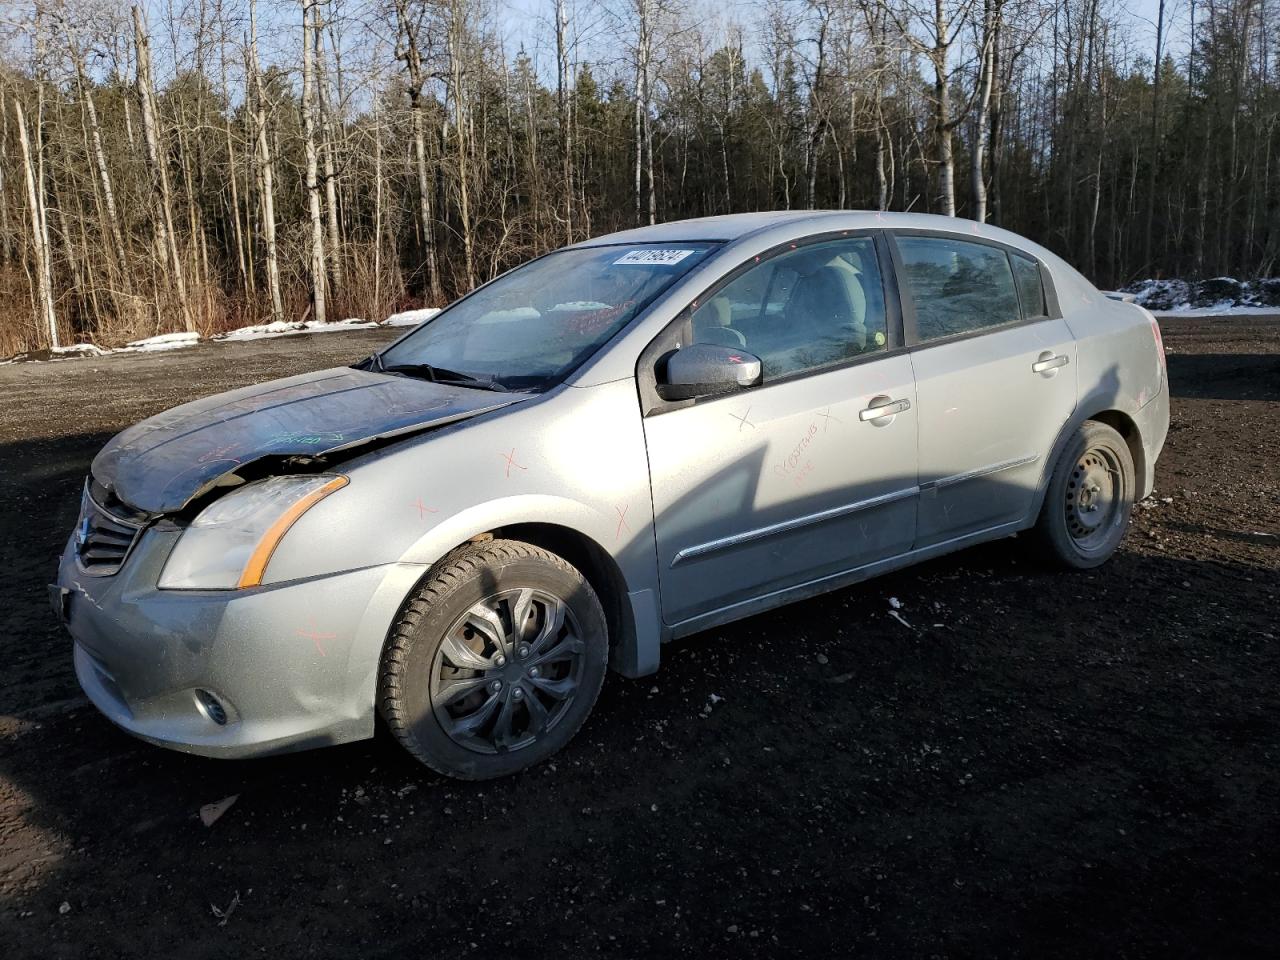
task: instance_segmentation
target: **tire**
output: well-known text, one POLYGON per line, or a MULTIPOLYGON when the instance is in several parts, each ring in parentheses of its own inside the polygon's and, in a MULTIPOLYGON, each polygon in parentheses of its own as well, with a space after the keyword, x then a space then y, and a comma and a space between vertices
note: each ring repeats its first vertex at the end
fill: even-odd
POLYGON ((1054 565, 1075 569, 1089 569, 1099 566, 1111 557, 1124 537, 1130 517, 1136 485, 1132 456, 1126 442, 1114 429, 1099 422, 1086 421, 1071 439, 1057 460, 1035 529, 1040 556, 1054 565))
POLYGON ((480 780, 508 775, 538 763, 561 749, 580 728, 596 701, 604 679, 608 652, 607 624, 600 601, 581 573, 558 555, 512 539, 469 544, 447 556, 415 591, 392 632, 383 654, 379 678, 379 709, 393 735, 411 754, 436 772, 459 779, 480 780), (525 626, 518 630, 512 626, 517 615, 525 626))

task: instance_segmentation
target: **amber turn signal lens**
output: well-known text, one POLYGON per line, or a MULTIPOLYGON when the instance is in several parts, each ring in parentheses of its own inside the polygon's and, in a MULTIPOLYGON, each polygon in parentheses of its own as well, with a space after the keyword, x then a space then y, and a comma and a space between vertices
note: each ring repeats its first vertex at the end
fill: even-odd
POLYGON ((323 486, 315 490, 292 505, 276 520, 259 541, 245 566, 238 584, 239 589, 260 585, 267 566, 278 544, 295 522, 310 508, 325 497, 347 485, 349 481, 346 476, 337 476, 323 486))

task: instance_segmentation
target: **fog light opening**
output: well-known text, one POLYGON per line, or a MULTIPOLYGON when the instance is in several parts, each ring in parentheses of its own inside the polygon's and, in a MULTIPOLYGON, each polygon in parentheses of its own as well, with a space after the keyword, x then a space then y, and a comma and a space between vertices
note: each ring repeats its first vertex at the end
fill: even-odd
POLYGON ((196 689, 195 695, 200 708, 209 719, 219 726, 225 726, 228 720, 227 711, 218 698, 208 691, 201 689, 196 689))

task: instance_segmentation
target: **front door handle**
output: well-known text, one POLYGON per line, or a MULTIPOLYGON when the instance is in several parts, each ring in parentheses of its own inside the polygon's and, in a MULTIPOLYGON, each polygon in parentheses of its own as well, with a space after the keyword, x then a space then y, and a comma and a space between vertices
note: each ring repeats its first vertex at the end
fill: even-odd
POLYGON ((859 419, 864 422, 878 420, 891 417, 910 409, 911 405, 907 398, 892 400, 887 397, 876 397, 871 400, 869 406, 859 412, 859 419))
POLYGON ((1042 354, 1040 359, 1033 363, 1031 368, 1034 373, 1044 373, 1069 364, 1069 357, 1065 355, 1054 355, 1046 353, 1042 354))

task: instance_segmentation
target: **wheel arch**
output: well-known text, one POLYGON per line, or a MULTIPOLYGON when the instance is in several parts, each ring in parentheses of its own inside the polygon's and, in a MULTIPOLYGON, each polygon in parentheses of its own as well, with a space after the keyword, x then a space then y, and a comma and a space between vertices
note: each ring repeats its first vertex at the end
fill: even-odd
POLYGON ((1140 430, 1135 420, 1124 412, 1114 408, 1097 412, 1085 419, 1101 423, 1110 427, 1120 434, 1129 449, 1134 466, 1135 481, 1138 486, 1135 499, 1140 500, 1150 492, 1141 488, 1146 472, 1146 454, 1140 430))
POLYGON ((1094 421, 1112 428, 1124 439, 1133 459, 1136 486, 1135 502, 1149 495, 1149 490, 1145 489, 1147 472, 1146 467, 1146 453, 1139 426, 1131 415, 1117 408, 1107 401, 1100 400, 1092 404, 1080 406, 1061 430, 1044 464, 1033 509, 1026 521, 1029 526, 1039 517, 1053 472, 1062 453, 1071 438, 1085 422, 1094 421))
POLYGON ((520 522, 501 526, 487 532, 496 538, 509 539, 528 543, 559 555, 581 572, 599 598, 606 615, 610 641, 610 664, 616 669, 629 660, 626 653, 635 649, 638 639, 635 616, 630 602, 627 582, 621 569, 611 554, 593 539, 580 531, 564 525, 544 522, 520 522))
POLYGON ((644 599, 652 595, 650 590, 633 591, 619 563, 597 540, 578 529, 561 523, 538 521, 518 521, 492 525, 474 532, 440 550, 436 559, 424 567, 421 575, 402 601, 400 615, 420 586, 429 579, 459 550, 475 542, 493 539, 508 539, 530 544, 557 554, 580 571, 597 595, 605 611, 610 643, 610 667, 627 676, 643 675, 656 670, 661 637, 656 623, 649 623, 642 608, 644 599))

